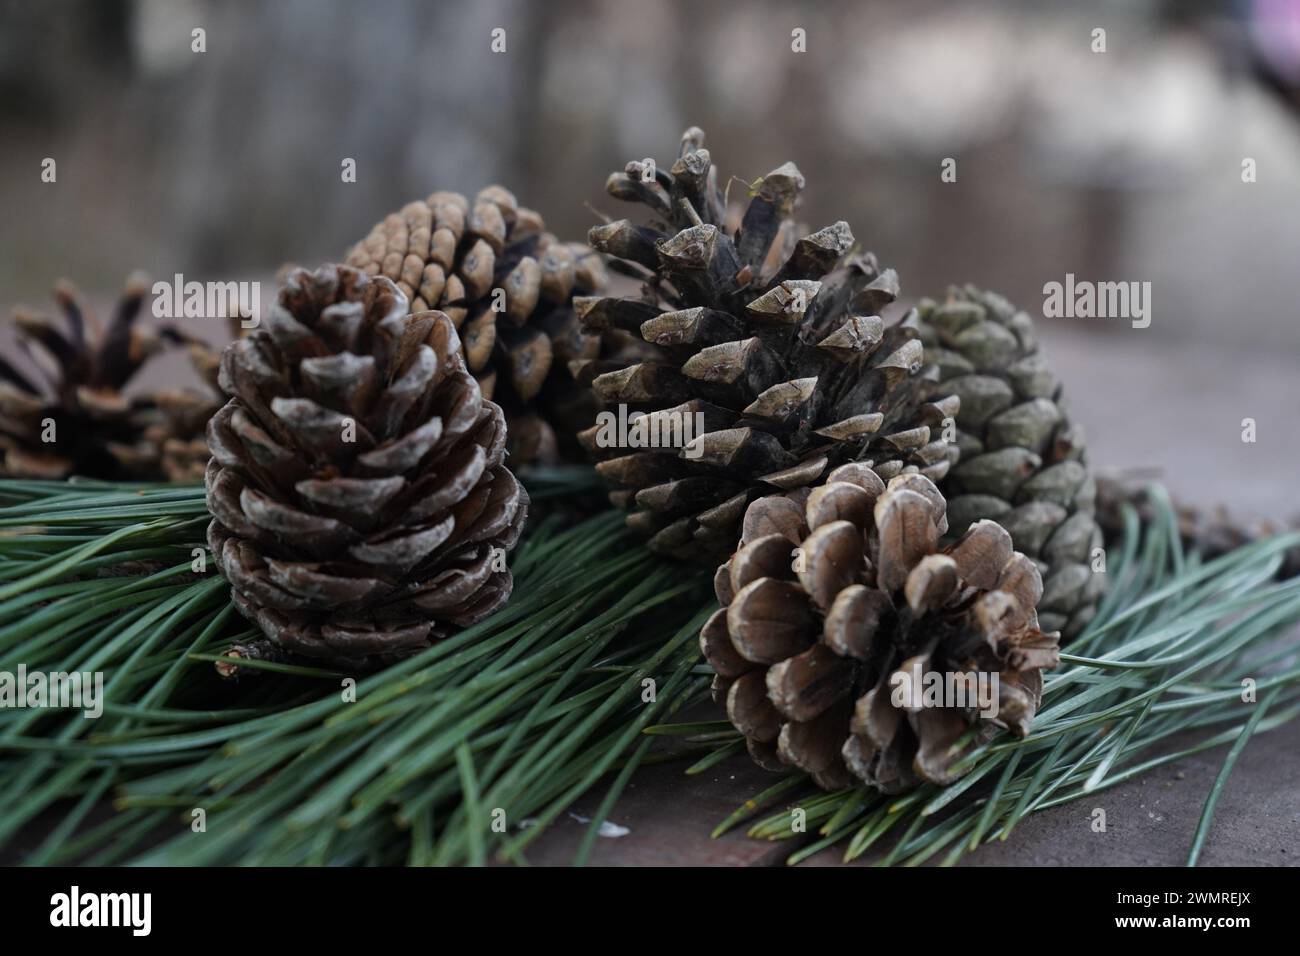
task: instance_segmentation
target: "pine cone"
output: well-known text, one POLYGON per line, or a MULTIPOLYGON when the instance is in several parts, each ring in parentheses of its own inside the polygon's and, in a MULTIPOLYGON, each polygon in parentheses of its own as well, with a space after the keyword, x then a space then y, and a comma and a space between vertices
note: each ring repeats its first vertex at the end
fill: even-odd
POLYGON ((936 439, 930 428, 957 411, 955 401, 925 402, 923 351, 915 330, 906 321, 886 327, 879 316, 897 295, 897 277, 868 254, 857 254, 849 226, 843 221, 801 238, 791 217, 804 179, 790 162, 755 183, 744 215, 728 225, 724 198, 700 129, 685 132, 678 158, 669 171, 634 162, 607 180, 611 196, 648 205, 655 217, 647 227, 622 220, 591 229, 590 245, 616 258, 610 268, 643 280, 643 295, 629 298, 578 298, 574 302, 585 329, 594 334, 615 328, 638 334, 653 348, 652 358, 633 364, 593 360, 575 366, 607 408, 647 414, 655 423, 701 422, 702 432, 687 446, 634 451, 612 446, 599 427, 584 432, 584 442, 602 461, 597 467, 616 490, 611 499, 632 511, 627 522, 649 536, 652 549, 674 556, 715 561, 734 550, 740 518, 748 502, 761 493, 812 485, 841 462, 872 457, 882 475, 914 470, 941 479, 955 458, 955 449, 936 439))
POLYGON ((526 516, 528 496, 504 465, 505 424, 499 407, 483 399, 477 383, 465 368, 453 322, 441 312, 408 313, 406 297, 388 280, 338 265, 293 273, 258 330, 227 347, 222 360, 220 384, 232 397, 207 426, 213 458, 208 467, 209 545, 219 568, 232 585, 234 604, 275 642, 290 652, 362 668, 389 663, 487 616, 507 601, 513 582, 503 556, 514 545, 526 516))
POLYGON ((110 480, 156 480, 164 478, 162 443, 169 435, 164 414, 169 393, 129 399, 123 392, 142 365, 165 347, 165 337, 136 323, 150 284, 138 273, 131 275, 105 329, 83 305, 74 287, 67 280, 57 283, 54 294, 65 321, 61 331, 52 319, 20 308, 13 313, 19 346, 26 354, 23 365, 37 367, 41 380, 20 372, 18 364, 0 357, 0 475, 8 477, 58 479, 74 475, 110 480))
POLYGON ((922 780, 945 785, 961 775, 954 762, 1001 726, 1022 737, 1027 733, 1041 696, 1041 671, 1058 664, 1057 635, 1040 632, 1035 610, 1043 585, 1033 561, 1013 550, 1009 534, 993 521, 978 521, 954 544, 942 549, 938 543, 947 530, 944 499, 930 479, 914 473, 885 480, 861 462, 835 468, 823 486, 760 498, 745 511, 742 545, 714 577, 721 607, 701 630, 701 649, 716 672, 715 698, 724 697, 729 720, 743 733, 756 762, 775 770, 789 764, 807 771, 823 789, 840 789, 859 779, 885 792, 899 792, 922 780), (894 699, 903 674, 919 692, 928 674, 948 679, 967 674, 996 694, 976 708, 973 701, 894 699))
POLYGON ((1043 627, 1073 638, 1093 616, 1106 583, 1106 575, 1091 570, 1091 552, 1103 542, 1094 514, 1096 485, 1086 462, 1083 430, 1069 418, 1062 387, 1038 347, 1031 318, 997 294, 969 288, 952 290, 944 303, 925 300, 919 304, 919 325, 928 360, 939 365, 941 394, 956 393, 961 403, 955 419, 961 460, 940 483, 948 502, 948 519, 955 536, 980 519, 992 519, 1009 530, 1015 547, 1038 563, 1045 589, 1037 610, 1043 627))
POLYGON ((579 453, 573 435, 588 424, 596 411, 589 391, 573 382, 567 363, 600 356, 602 337, 582 332, 570 307, 574 295, 599 291, 606 281, 600 257, 582 245, 562 243, 545 230, 540 214, 518 205, 513 193, 498 185, 482 190, 471 204, 458 193, 436 192, 423 201, 412 202, 374 226, 367 237, 348 251, 346 263, 371 275, 386 275, 410 299, 413 312, 436 308, 446 313, 460 332, 466 361, 485 397, 499 402, 507 417, 513 461, 555 461, 562 451, 571 457, 579 453))

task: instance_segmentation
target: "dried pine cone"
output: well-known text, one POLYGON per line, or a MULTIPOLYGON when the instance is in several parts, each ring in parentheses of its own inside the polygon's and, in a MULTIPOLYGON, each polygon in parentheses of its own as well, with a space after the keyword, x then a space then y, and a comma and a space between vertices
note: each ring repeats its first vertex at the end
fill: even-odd
POLYGON ((519 205, 511 192, 498 185, 482 190, 471 203, 455 192, 436 192, 423 201, 412 202, 374 226, 367 237, 348 251, 346 263, 371 275, 386 275, 410 299, 413 312, 436 308, 446 313, 460 332, 466 361, 486 397, 497 401, 506 412, 513 460, 521 463, 556 460, 562 450, 571 457, 578 451, 573 435, 588 424, 595 410, 589 390, 576 386, 567 368, 570 361, 598 357, 602 347, 601 337, 581 331, 571 308, 572 297, 600 291, 606 281, 600 257, 584 246, 561 242, 545 230, 541 216, 519 205))
POLYGON ((730 224, 717 174, 698 128, 685 132, 677 160, 668 171, 633 162, 606 183, 611 196, 648 205, 654 217, 646 227, 622 220, 591 229, 589 243, 615 258, 610 267, 643 280, 643 294, 629 298, 579 298, 574 302, 585 329, 594 334, 616 329, 638 334, 654 349, 651 358, 634 364, 594 360, 574 366, 608 408, 649 414, 655 422, 702 421, 703 432, 686 449, 609 447, 598 427, 584 433, 584 441, 602 461, 598 468, 616 490, 612 500, 632 511, 627 523, 650 536, 650 547, 669 555, 713 561, 732 552, 745 505, 760 493, 813 485, 839 463, 871 457, 885 476, 915 470, 937 479, 946 473, 956 454, 931 427, 957 411, 955 401, 925 401, 923 349, 910 322, 886 326, 879 316, 898 294, 896 274, 879 268, 871 254, 857 254, 849 226, 842 221, 801 238, 791 217, 805 179, 790 162, 755 183, 745 212, 730 224))
POLYGON ((1083 430, 1070 419, 1061 386, 1036 342, 1032 319, 1001 296, 970 287, 952 290, 944 303, 926 300, 919 304, 918 326, 926 349, 926 360, 939 365, 938 395, 956 394, 961 401, 955 420, 961 459, 940 484, 948 500, 948 518, 954 534, 960 534, 973 522, 987 517, 1009 530, 1016 548, 1037 562, 1044 579, 1044 594, 1037 608, 1043 626, 1072 638, 1091 620, 1106 584, 1106 575, 1092 572, 1091 552, 1102 545, 1102 535, 1094 516, 1096 486, 1087 463, 1083 430))
POLYGON ((163 462, 163 444, 174 436, 167 414, 185 401, 183 393, 165 392, 139 397, 126 397, 125 389, 145 362, 164 348, 166 336, 136 323, 150 285, 139 272, 130 276, 106 328, 83 305, 71 283, 62 280, 55 287, 56 302, 65 319, 61 330, 51 318, 21 308, 14 313, 19 347, 27 354, 24 364, 38 373, 20 371, 19 363, 0 357, 0 476, 57 479, 75 475, 111 480, 158 480, 168 477, 163 462))
POLYGON ((207 472, 210 547, 219 568, 232 585, 235 605, 281 647, 295 653, 357 667, 383 665, 487 616, 507 601, 513 582, 503 556, 514 545, 526 516, 528 497, 504 464, 505 424, 499 407, 483 399, 477 383, 465 368, 452 320, 440 312, 408 313, 406 297, 388 280, 341 266, 293 273, 258 330, 226 348, 219 381, 232 398, 208 424, 208 441, 213 457, 207 472))
POLYGON ((744 734, 754 759, 771 769, 799 766, 826 790, 850 786, 856 778, 886 792, 901 792, 922 780, 945 785, 961 775, 954 762, 1000 727, 1026 735, 1041 697, 1041 671, 1058 663, 1057 636, 1040 631, 1035 611, 1043 586, 1033 561, 1013 550, 1009 534, 993 521, 979 521, 946 549, 938 543, 947 530, 944 499, 930 479, 912 473, 885 481, 865 463, 851 463, 835 469, 821 487, 757 499, 746 511, 742 545, 714 578, 721 605, 700 633, 702 650, 716 672, 715 697, 724 697, 729 720, 744 734), (901 674, 919 691, 928 674, 947 680, 966 674, 992 691, 988 711, 950 699, 931 707, 922 699, 894 701, 901 674))

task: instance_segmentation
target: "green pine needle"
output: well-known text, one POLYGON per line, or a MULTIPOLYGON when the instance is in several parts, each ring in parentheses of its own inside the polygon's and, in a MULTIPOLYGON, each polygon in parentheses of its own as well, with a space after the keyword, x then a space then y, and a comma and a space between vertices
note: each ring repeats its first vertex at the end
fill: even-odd
MULTIPOLYGON (((652 743, 640 731, 707 695, 695 638, 710 603, 708 579, 650 555, 623 527, 621 515, 609 511, 562 531, 556 519, 537 522, 511 557, 517 583, 511 604, 491 618, 377 675, 357 675, 354 703, 345 695, 340 673, 314 666, 240 660, 241 680, 220 681, 212 665, 231 644, 253 636, 211 565, 192 573, 208 516, 199 487, 105 485, 101 483, 0 482, 0 671, 102 671, 107 702, 98 721, 60 710, 0 709, 0 844, 41 819, 55 823, 31 861, 165 864, 482 863, 495 856, 522 861, 521 850, 577 797, 611 772, 614 779, 578 855, 584 861, 604 819, 652 743), (112 794, 118 811, 108 825, 84 826, 91 810, 112 794)), ((595 490, 589 469, 551 470, 529 478, 534 497, 563 500, 595 490)))
MULTIPOLYGON (((709 576, 654 558, 607 511, 564 530, 558 514, 531 527, 510 561, 517 577, 513 600, 495 616, 377 675, 358 675, 352 702, 337 672, 304 664, 239 660, 244 678, 221 682, 211 665, 233 644, 256 636, 229 603, 227 587, 208 562, 195 573, 208 518, 201 487, 0 481, 0 671, 100 671, 104 676, 104 713, 97 721, 52 709, 0 709, 0 846, 39 821, 48 832, 28 862, 264 865, 519 862, 544 827, 602 779, 606 788, 574 861, 585 862, 636 767, 672 754, 657 749, 660 737, 684 737, 697 774, 744 749, 726 721, 669 722, 675 713, 707 700, 708 675, 694 640, 712 606, 709 576), (93 824, 94 810, 112 798, 117 814, 93 824)), ((791 864, 838 844, 850 860, 884 845, 883 863, 953 862, 985 842, 1005 839, 1026 815, 1101 791, 1193 753, 1232 745, 1206 803, 1187 861, 1197 862, 1233 764, 1250 738, 1300 717, 1300 652, 1290 634, 1300 620, 1300 583, 1272 580, 1295 535, 1262 541, 1205 564, 1183 555, 1172 508, 1157 488, 1155 518, 1145 529, 1128 513, 1127 534, 1109 569, 1112 585, 1093 622, 1046 681, 1043 704, 1028 738, 995 738, 964 758, 971 770, 957 784, 884 799, 863 789, 823 794, 800 772, 786 775, 719 824, 715 837, 744 822, 759 839, 796 839, 791 864), (1244 705, 1241 681, 1254 679, 1261 703, 1244 705), (796 806, 806 826, 794 832, 796 806)), ((588 469, 552 469, 527 476, 532 497, 559 505, 588 500, 598 487, 588 469)))

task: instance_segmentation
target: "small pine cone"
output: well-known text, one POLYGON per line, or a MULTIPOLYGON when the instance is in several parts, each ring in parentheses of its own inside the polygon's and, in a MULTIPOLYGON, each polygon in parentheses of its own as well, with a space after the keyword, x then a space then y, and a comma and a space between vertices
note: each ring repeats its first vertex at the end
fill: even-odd
POLYGON ((313 273, 294 272, 258 330, 230 345, 223 354, 219 381, 231 398, 208 424, 207 502, 213 517, 207 536, 217 566, 231 583, 235 605, 283 649, 297 654, 361 668, 381 665, 412 653, 491 614, 508 599, 513 582, 503 556, 514 545, 527 513, 527 495, 504 464, 505 424, 499 407, 483 399, 477 383, 465 368, 453 322, 441 312, 408 313, 406 298, 388 279, 329 265, 313 273))
POLYGON ((165 347, 165 337, 137 323, 150 284, 138 272, 127 278, 124 290, 105 328, 82 303, 74 287, 67 280, 57 283, 54 295, 64 320, 62 329, 49 317, 21 309, 14 311, 18 344, 25 355, 22 363, 0 357, 0 477, 59 479, 74 475, 110 480, 160 480, 165 477, 162 461, 162 440, 169 436, 157 396, 127 397, 124 390, 142 365, 165 347), (20 366, 42 365, 40 379, 20 371, 20 366))
POLYGON ((1102 545, 1102 535, 1094 516, 1096 485, 1087 462, 1083 430, 1069 418, 1061 384, 1049 366, 1035 338, 1033 320, 1001 296, 970 287, 951 290, 944 303, 926 300, 919 304, 918 325, 928 360, 939 367, 938 395, 956 394, 960 401, 955 420, 961 460, 939 484, 948 499, 948 518, 955 536, 980 519, 992 519, 1009 530, 1015 547, 1037 563, 1044 580, 1044 595, 1037 608, 1044 629, 1061 630, 1066 640, 1078 634, 1093 616, 1106 584, 1106 575, 1092 571, 1092 550, 1102 545))
POLYGON ((409 298, 411 310, 442 309, 459 331, 466 363, 486 398, 495 400, 506 411, 512 460, 521 463, 577 456, 576 432, 588 424, 596 409, 589 391, 574 382, 568 368, 570 362, 598 358, 602 349, 602 336, 584 333, 572 311, 573 296, 595 293, 605 286, 604 268, 599 256, 585 246, 561 242, 545 230, 541 215, 518 204, 513 193, 499 185, 483 189, 471 203, 458 193, 437 192, 386 217, 347 253, 346 263, 371 275, 386 275, 409 298))
POLYGON ((606 422, 583 433, 584 444, 602 461, 597 468, 613 487, 612 501, 632 511, 627 523, 647 535, 652 549, 676 557, 714 562, 733 551, 744 507, 759 494, 814 485, 842 462, 872 458, 883 475, 918 471, 938 480, 950 469, 956 454, 932 427, 956 411, 956 403, 929 395, 922 347, 910 320, 886 326, 880 316, 898 295, 897 277, 868 254, 857 254, 852 232, 843 220, 802 238, 791 216, 805 179, 790 162, 755 183, 743 214, 729 215, 702 132, 694 127, 685 132, 677 160, 668 171, 636 161, 609 178, 606 189, 614 198, 643 203, 654 215, 648 226, 621 220, 591 229, 590 245, 613 257, 610 268, 643 281, 639 297, 575 299, 584 328, 593 334, 616 329, 640 336, 650 351, 645 361, 591 361, 575 367, 610 412, 646 415, 653 432, 699 430, 688 443, 638 445, 639 437, 611 439, 606 422))
POLYGON ((979 521, 948 548, 938 543, 947 530, 944 499, 932 481, 915 473, 884 480, 863 462, 836 468, 822 486, 757 499, 745 512, 742 545, 714 578, 720 608, 701 630, 701 649, 715 671, 715 697, 724 697, 729 720, 743 733, 754 760, 771 769, 798 766, 826 790, 844 788, 858 779, 885 792, 899 792, 923 781, 945 785, 961 775, 955 761, 1000 727, 1025 736, 1041 699, 1042 670, 1058 664, 1057 636, 1040 631, 1035 611, 1043 586, 1033 561, 1013 550, 1009 534, 993 521, 979 521), (966 689, 966 700, 925 698, 920 691, 935 679, 966 689))

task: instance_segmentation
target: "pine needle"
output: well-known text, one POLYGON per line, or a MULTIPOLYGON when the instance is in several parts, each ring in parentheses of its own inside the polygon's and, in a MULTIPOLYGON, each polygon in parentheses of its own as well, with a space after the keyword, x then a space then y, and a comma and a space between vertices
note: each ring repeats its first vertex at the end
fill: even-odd
POLYGON ((1191 868, 1196 865, 1211 827, 1218 801, 1239 756, 1258 727, 1269 707, 1282 691, 1280 687, 1274 689, 1260 701, 1227 755, 1206 800, 1190 850, 1186 865, 1191 868))
MULTIPOLYGON (((0 670, 101 671, 105 682, 104 714, 98 721, 52 710, 0 710, 0 844, 40 818, 57 824, 32 859, 50 862, 193 864, 479 863, 528 843, 539 830, 521 824, 554 819, 583 791, 613 773, 599 816, 607 814, 649 746, 642 729, 706 695, 695 637, 710 600, 707 575, 690 575, 645 551, 612 511, 562 531, 557 518, 538 522, 512 554, 516 596, 495 616, 377 675, 357 675, 354 700, 339 685, 344 675, 305 664, 240 660, 241 679, 222 682, 211 666, 231 644, 251 636, 209 561, 199 570, 206 514, 202 488, 0 481, 0 670), (90 810, 116 792, 114 826, 86 827, 90 810), (198 809, 206 814, 206 827, 191 827, 198 809)), ((588 469, 536 473, 529 488, 562 503, 597 488, 588 469)))
MULTIPOLYGON (((744 748, 724 721, 668 722, 672 714, 709 698, 694 634, 713 605, 708 578, 651 556, 609 511, 563 530, 558 515, 531 527, 512 557, 516 596, 495 616, 378 675, 359 675, 350 700, 335 672, 300 663, 271 666, 240 660, 255 675, 222 682, 211 667, 231 644, 251 636, 206 557, 204 492, 198 487, 0 481, 0 671, 102 672, 106 699, 98 721, 58 709, 0 709, 0 845, 39 820, 50 823, 30 862, 288 865, 518 861, 543 827, 602 779, 609 783, 576 855, 583 863, 637 765, 656 758, 654 738, 684 737, 699 773, 744 748), (89 821, 111 795, 119 812, 100 824, 89 821)), ((916 865, 945 850, 948 864, 990 839, 1005 840, 1023 817, 1119 784, 1190 754, 1232 745, 1207 799, 1188 860, 1197 862, 1229 774, 1248 739, 1300 717, 1300 649, 1289 635, 1300 621, 1300 583, 1272 580, 1294 536, 1266 539, 1205 564, 1183 554, 1168 499, 1156 491, 1153 521, 1143 529, 1132 511, 1099 613, 1046 682, 1043 705, 1028 738, 997 737, 966 757, 971 771, 956 784, 885 799, 861 789, 825 795, 802 773, 789 774, 728 816, 714 836, 767 812, 750 830, 761 839, 792 839, 797 806, 808 829, 790 863, 843 843, 849 860, 888 840, 882 862, 916 865), (1248 677, 1263 699, 1244 714, 1242 681, 1248 677)), ((596 490, 588 469, 531 475, 530 492, 561 507, 596 490)))

